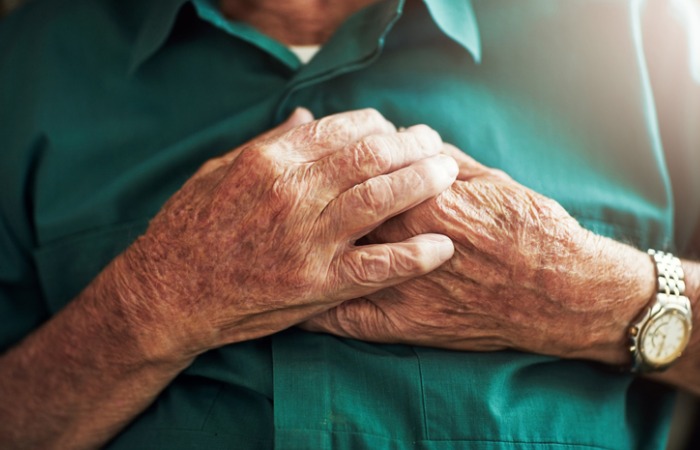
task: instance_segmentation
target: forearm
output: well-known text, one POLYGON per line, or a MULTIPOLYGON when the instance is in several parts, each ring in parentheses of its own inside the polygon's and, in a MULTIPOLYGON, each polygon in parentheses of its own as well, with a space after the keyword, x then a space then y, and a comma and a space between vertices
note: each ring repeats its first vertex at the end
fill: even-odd
POLYGON ((4 449, 73 449, 96 448, 104 444, 150 404, 156 396, 190 361, 166 358, 164 340, 156 328, 149 326, 147 313, 137 320, 133 304, 128 304, 129 296, 120 294, 118 289, 128 292, 108 268, 83 293, 52 319, 0 358, 0 447, 4 449))

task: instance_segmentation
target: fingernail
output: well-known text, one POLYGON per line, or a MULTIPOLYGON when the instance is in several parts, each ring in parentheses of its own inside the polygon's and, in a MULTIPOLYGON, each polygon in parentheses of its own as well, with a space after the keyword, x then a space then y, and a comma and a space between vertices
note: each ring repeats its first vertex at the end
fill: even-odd
POLYGON ((455 251, 455 246, 451 239, 446 236, 440 236, 440 239, 437 240, 436 243, 438 247, 438 254, 441 259, 446 261, 451 258, 455 251))
POLYGON ((430 236, 430 240, 434 242, 440 259, 445 260, 451 258, 454 253, 454 245, 452 241, 449 237, 442 235, 435 234, 435 235, 430 236))

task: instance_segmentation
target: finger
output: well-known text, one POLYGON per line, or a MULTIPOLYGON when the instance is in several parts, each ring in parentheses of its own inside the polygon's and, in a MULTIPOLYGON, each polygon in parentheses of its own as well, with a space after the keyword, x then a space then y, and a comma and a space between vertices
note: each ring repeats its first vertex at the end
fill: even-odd
POLYGON ((355 247, 340 255, 335 262, 338 283, 340 284, 336 300, 345 300, 370 294, 380 289, 395 285, 409 279, 429 273, 451 258, 454 253, 454 246, 451 240, 445 236, 437 234, 422 234, 398 243, 380 244, 355 247))
POLYGON ((307 162, 316 161, 329 155, 366 136, 377 134, 387 134, 396 132, 396 128, 377 111, 373 109, 364 109, 331 115, 303 125, 294 129, 283 135, 287 145, 283 146, 284 157, 291 162, 307 162))
POLYGON ((510 180, 510 177, 504 172, 500 170, 491 168, 480 163, 453 145, 448 143, 444 143, 442 150, 443 153, 452 157, 457 161, 459 168, 459 174, 457 179, 461 181, 468 181, 476 177, 487 177, 497 179, 510 180))
POLYGON ((391 173, 373 178, 346 191, 328 205, 323 214, 332 222, 331 227, 347 239, 354 240, 364 235, 384 221, 446 190, 455 181, 458 171, 457 163, 450 157, 440 154, 417 162, 391 173))
POLYGON ((329 333, 340 337, 387 342, 391 332, 391 319, 373 302, 365 298, 359 298, 346 301, 335 307, 298 325, 304 330, 317 333, 329 333))
MULTIPOLYGON (((417 234, 427 232, 440 232, 440 228, 425 226, 423 218, 425 208, 430 200, 402 214, 387 221, 375 229, 364 238, 364 242, 375 243, 383 243, 400 241, 417 234), (415 210, 419 210, 419 214, 412 214, 415 210)), ((436 220, 432 218, 428 220, 436 220)))
POLYGON ((196 173, 195 176, 200 176, 212 172, 220 167, 229 165, 239 155, 241 151, 252 143, 258 141, 270 140, 278 137, 297 127, 310 122, 314 120, 313 114, 307 109, 302 107, 297 107, 286 120, 278 125, 274 128, 263 133, 242 145, 218 157, 211 159, 204 163, 196 173))
POLYGON ((438 133, 424 125, 418 125, 397 133, 368 135, 354 142, 343 149, 328 156, 314 163, 310 169, 313 177, 324 180, 322 184, 329 187, 325 191, 330 198, 334 198, 346 190, 371 178, 397 170, 422 159, 438 154, 442 148, 442 141, 438 133))

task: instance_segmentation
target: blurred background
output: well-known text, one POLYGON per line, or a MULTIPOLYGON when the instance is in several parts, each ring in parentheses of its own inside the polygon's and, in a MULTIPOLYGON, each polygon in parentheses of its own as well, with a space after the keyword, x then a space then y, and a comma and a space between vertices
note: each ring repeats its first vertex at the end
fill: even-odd
MULTIPOLYGON (((667 450, 700 450, 700 408, 698 399, 686 394, 680 394, 674 418, 674 425, 667 450)), ((690 59, 697 63, 700 59, 700 0, 647 0, 651 4, 650 11, 655 7, 659 7, 661 3, 666 3, 661 7, 675 7, 678 11, 678 27, 691 27, 685 30, 688 36, 694 45, 689 45, 691 51, 697 54, 691 55, 690 59)), ((23 3, 28 0, 0 0, 0 19, 23 3)), ((667 38, 670 34, 660 30, 652 30, 651 36, 655 34, 662 39, 667 38)))
POLYGON ((13 8, 17 6, 21 1, 22 0, 0 0, 0 15, 6 14, 8 12, 13 8))

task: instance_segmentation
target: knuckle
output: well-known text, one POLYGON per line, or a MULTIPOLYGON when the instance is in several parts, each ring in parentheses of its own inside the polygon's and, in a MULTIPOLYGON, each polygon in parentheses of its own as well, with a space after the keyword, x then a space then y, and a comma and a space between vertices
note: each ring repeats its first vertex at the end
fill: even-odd
POLYGON ((414 126, 409 130, 413 131, 423 138, 431 145, 442 147, 442 139, 438 132, 432 128, 424 124, 419 124, 414 126))
POLYGON ((250 147, 241 153, 236 162, 238 170, 234 177, 228 179, 228 188, 237 195, 245 195, 251 198, 265 199, 265 206, 276 211, 297 203, 301 195, 301 186, 295 182, 295 172, 293 168, 285 165, 278 158, 277 146, 264 144, 250 147))
POLYGON ((395 248, 392 252, 396 275, 403 278, 412 277, 424 274, 430 271, 433 267, 431 263, 435 255, 435 251, 429 246, 414 244, 395 248))
POLYGON ((259 161, 268 165, 273 165, 277 162, 276 159, 276 146, 272 144, 268 144, 264 145, 261 145, 253 148, 253 154, 256 155, 259 161))
POLYGON ((278 153, 277 148, 274 144, 265 143, 257 145, 251 146, 243 151, 238 158, 241 165, 248 172, 262 174, 279 175, 282 170, 282 167, 278 158, 278 153))
POLYGON ((562 205, 553 199, 537 194, 532 198, 532 202, 538 210, 538 216, 550 218, 559 221, 568 221, 572 218, 562 205))
POLYGON ((345 302, 334 309, 330 320, 334 329, 346 335, 357 335, 360 327, 358 327, 352 309, 345 302))
POLYGON ((440 217, 459 212, 463 215, 471 211, 469 208, 472 204, 469 195, 472 194, 468 192, 460 185, 457 190, 453 188, 442 192, 441 194, 425 202, 417 207, 419 211, 426 210, 426 214, 430 215, 434 214, 440 217))
POLYGON ((352 115, 346 114, 338 114, 322 118, 303 128, 305 134, 304 139, 308 141, 315 141, 330 144, 344 143, 354 140, 356 131, 358 128, 358 121, 352 115))
POLYGON ((341 134, 340 131, 351 127, 351 122, 345 114, 337 114, 335 115, 325 116, 311 123, 304 127, 307 132, 312 136, 319 136, 327 134, 341 134))
POLYGON ((362 285, 374 284, 391 278, 393 264, 391 252, 369 252, 360 250, 356 250, 348 255, 345 262, 346 272, 349 279, 353 284, 362 285))
POLYGON ((421 133, 426 133, 434 130, 427 125, 425 124, 416 124, 407 129, 407 131, 409 131, 421 133))
POLYGON ((361 173, 385 173, 392 167, 392 158, 385 139, 381 136, 373 135, 375 136, 368 136, 359 140, 353 147, 353 163, 355 170, 361 173))
POLYGON ((426 273, 431 269, 430 261, 432 261, 434 255, 434 251, 424 246, 416 245, 410 248, 407 252, 396 257, 396 263, 402 276, 411 276, 426 273))
POLYGON ((386 211, 395 203, 396 199, 388 178, 384 177, 378 177, 360 185, 356 186, 351 197, 353 201, 350 207, 355 211, 365 211, 376 214, 386 211))
POLYGON ((386 120, 382 114, 376 109, 370 107, 357 111, 362 115, 364 119, 373 122, 378 122, 386 120))
POLYGON ((331 122, 331 118, 322 118, 322 119, 312 122, 308 124, 293 131, 294 136, 295 135, 303 133, 301 137, 302 140, 307 141, 322 140, 327 138, 329 134, 327 131, 331 122))
POLYGON ((427 127, 425 133, 424 131, 424 135, 427 139, 427 144, 429 148, 434 149, 437 153, 442 149, 443 143, 442 139, 438 132, 431 128, 427 127))
POLYGON ((437 170, 434 170, 430 162, 427 161, 422 163, 416 164, 408 167, 396 175, 396 189, 406 195, 415 199, 424 197, 426 193, 437 194, 439 191, 436 186, 440 183, 440 177, 437 170))
POLYGON ((202 164, 197 172, 200 175, 209 173, 214 171, 223 166, 225 162, 222 162, 221 158, 215 158, 209 160, 202 164))
POLYGON ((428 126, 423 124, 413 126, 402 134, 409 141, 404 144, 411 147, 406 150, 413 150, 413 152, 423 157, 439 153, 443 147, 442 139, 438 132, 428 126))
POLYGON ((387 132, 392 132, 397 131, 393 124, 386 119, 377 109, 373 108, 366 108, 358 111, 357 110, 358 118, 361 122, 373 124, 379 126, 383 130, 387 132))
POLYGON ((376 317, 377 307, 366 299, 361 298, 349 301, 342 304, 335 308, 333 318, 333 327, 345 335, 357 338, 366 338, 372 336, 380 336, 375 330, 375 324, 380 322, 376 317))
POLYGON ((251 164, 258 164, 263 163, 269 151, 269 144, 260 143, 262 144, 252 145, 243 150, 240 156, 239 155, 239 160, 247 166, 251 164))

